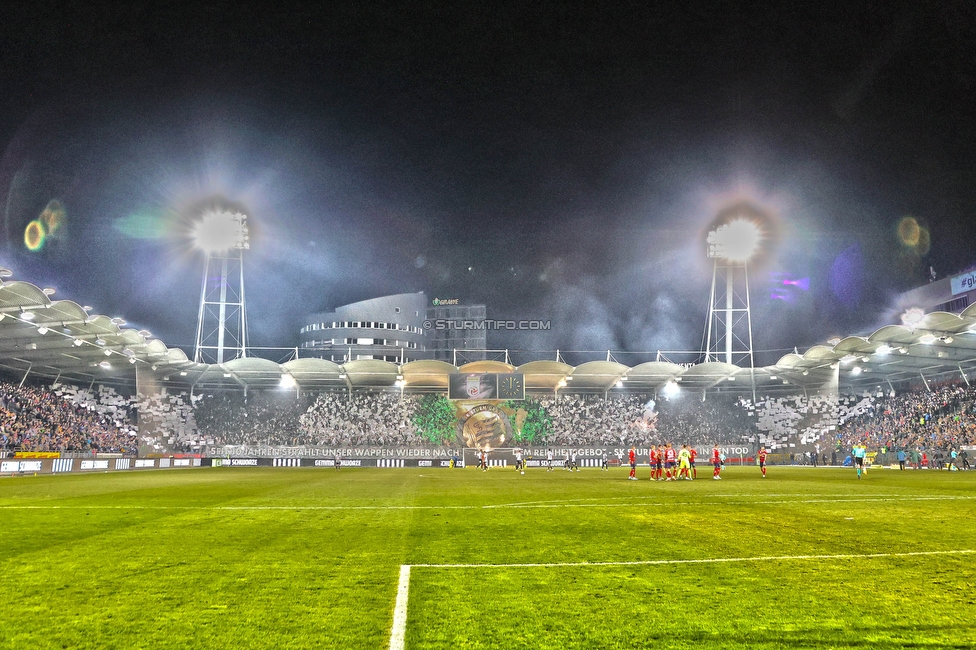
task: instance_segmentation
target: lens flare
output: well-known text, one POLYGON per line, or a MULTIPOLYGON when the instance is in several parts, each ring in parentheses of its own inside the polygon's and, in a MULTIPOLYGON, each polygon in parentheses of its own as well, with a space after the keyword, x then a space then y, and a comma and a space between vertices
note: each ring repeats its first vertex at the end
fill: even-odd
POLYGON ((44 226, 40 220, 33 220, 26 226, 24 234, 24 243, 29 251, 36 252, 42 249, 45 241, 46 235, 44 226))
POLYGON ((57 231, 66 220, 66 211, 62 204, 57 199, 51 199, 41 213, 38 219, 44 227, 47 234, 52 234, 57 231))
POLYGON ((897 228, 897 233, 900 240, 904 245, 911 247, 916 247, 919 243, 921 235, 921 229, 916 219, 910 216, 906 216, 899 221, 897 228))
POLYGON ((112 224, 115 229, 126 236, 133 239, 145 239, 149 240, 162 239, 168 235, 169 225, 165 218, 157 215, 144 213, 142 214, 134 214, 119 218, 112 224))
POLYGON ((923 256, 927 255, 929 253, 931 246, 931 238, 928 229, 922 227, 919 231, 918 243, 915 245, 915 249, 918 255, 923 256))

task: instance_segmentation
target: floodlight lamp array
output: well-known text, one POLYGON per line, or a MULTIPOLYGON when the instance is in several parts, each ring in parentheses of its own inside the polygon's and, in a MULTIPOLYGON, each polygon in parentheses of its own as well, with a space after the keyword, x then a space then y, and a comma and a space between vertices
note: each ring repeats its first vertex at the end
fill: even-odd
POLYGON ((195 246, 208 253, 218 253, 230 250, 249 250, 249 228, 247 224, 247 216, 240 212, 214 211, 208 211, 194 224, 191 235, 195 246))
POLYGON ((762 232, 759 225, 747 219, 737 219, 722 225, 708 233, 706 241, 708 257, 743 263, 748 261, 758 251, 762 238, 762 232))

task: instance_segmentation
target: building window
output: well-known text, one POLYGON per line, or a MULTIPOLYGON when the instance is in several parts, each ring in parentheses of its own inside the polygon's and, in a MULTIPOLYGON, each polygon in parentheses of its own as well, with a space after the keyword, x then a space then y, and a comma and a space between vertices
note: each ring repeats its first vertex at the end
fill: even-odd
POLYGON ((933 311, 943 311, 952 313, 957 312, 961 312, 969 306, 969 295, 965 295, 960 297, 935 306, 933 311))

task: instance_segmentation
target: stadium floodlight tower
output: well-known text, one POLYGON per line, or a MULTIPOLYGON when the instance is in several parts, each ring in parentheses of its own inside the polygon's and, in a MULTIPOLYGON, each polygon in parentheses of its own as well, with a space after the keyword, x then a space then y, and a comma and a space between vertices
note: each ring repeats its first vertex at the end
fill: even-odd
POLYGON ((714 261, 706 336, 705 362, 722 361, 729 364, 742 365, 747 361, 749 369, 754 367, 753 345, 748 276, 748 262, 758 252, 762 234, 759 224, 748 218, 732 214, 724 223, 707 234, 707 256, 714 261))
POLYGON ((246 214, 216 209, 205 211, 193 226, 192 237, 195 247, 204 252, 206 260, 199 310, 194 356, 194 362, 219 364, 229 360, 246 356, 247 327, 244 286, 243 251, 249 248, 249 236, 246 214))

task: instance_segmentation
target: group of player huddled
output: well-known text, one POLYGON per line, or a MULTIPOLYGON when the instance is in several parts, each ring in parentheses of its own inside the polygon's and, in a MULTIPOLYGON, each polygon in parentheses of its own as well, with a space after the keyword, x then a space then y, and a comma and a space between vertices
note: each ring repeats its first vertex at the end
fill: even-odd
MULTIPOLYGON (((669 443, 665 445, 652 446, 649 451, 650 480, 658 481, 697 480, 697 449, 686 444, 681 446, 680 450, 669 443)), ((713 480, 721 480, 721 471, 724 466, 725 457, 717 445, 712 448, 711 459, 713 467, 713 480)), ((632 446, 628 453, 630 468, 629 480, 638 480, 636 473, 637 462, 636 449, 632 446)))

